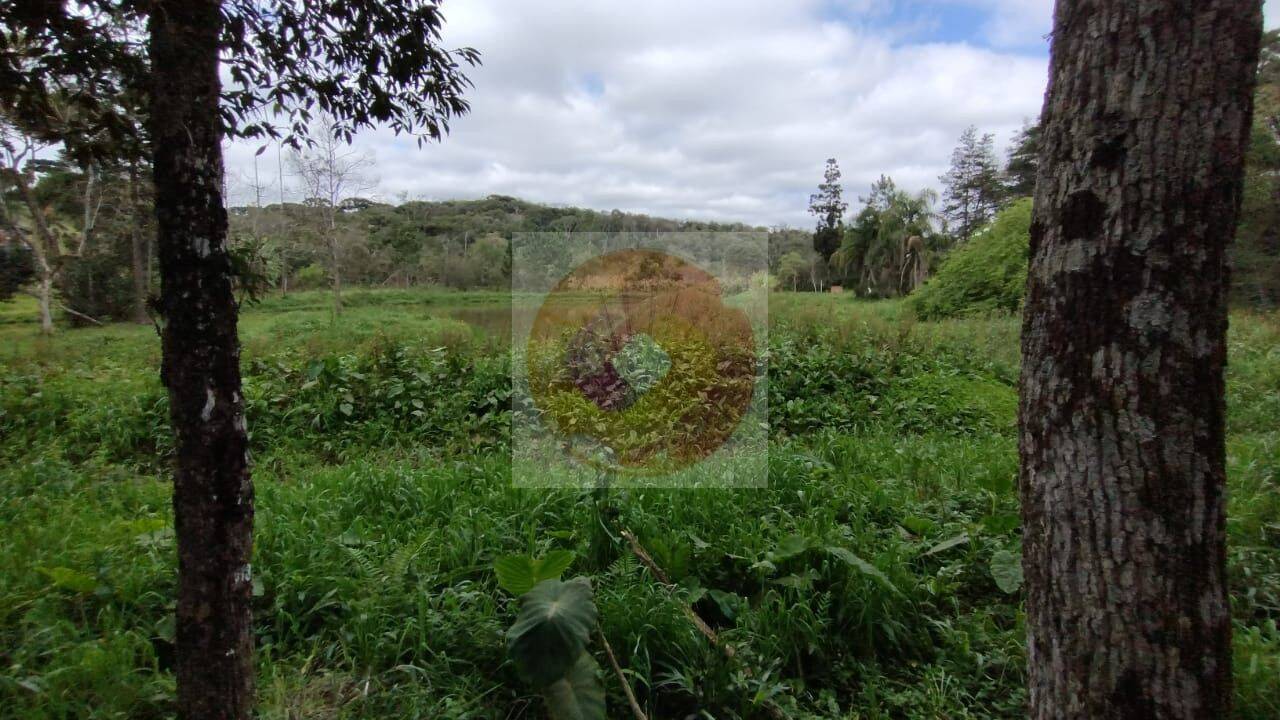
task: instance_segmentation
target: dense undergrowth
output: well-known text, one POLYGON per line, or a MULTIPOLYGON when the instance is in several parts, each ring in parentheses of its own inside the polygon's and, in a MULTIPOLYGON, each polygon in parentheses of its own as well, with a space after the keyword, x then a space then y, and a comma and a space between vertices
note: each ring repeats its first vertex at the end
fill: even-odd
MULTIPOLYGON (((449 297, 368 294, 332 325, 320 297, 275 300, 246 314, 243 323, 245 383, 258 501, 254 572, 261 714, 269 718, 498 718, 543 716, 541 701, 508 663, 503 638, 517 607, 497 586, 491 563, 501 555, 572 551, 571 574, 591 576, 604 631, 651 718, 756 718, 772 706, 795 718, 1020 718, 1024 704, 1016 478, 1017 323, 1012 317, 916 323, 897 304, 859 305, 840 298, 781 296, 772 304, 768 489, 576 491, 513 488, 506 454, 510 367, 500 325, 483 333, 484 316, 442 313, 449 297), (666 590, 637 562, 618 533, 632 530, 679 586, 666 590), (690 603, 738 652, 732 661, 708 644, 683 614, 690 603)), ((0 668, 0 717, 160 717, 172 715, 174 557, 166 466, 170 446, 153 330, 122 326, 66 332, 49 341, 35 341, 30 325, 0 326, 0 452, 0 668)), ((1236 620, 1237 717, 1270 718, 1280 707, 1280 324, 1274 316, 1233 316, 1230 379, 1231 582, 1236 620)), ((625 701, 613 675, 605 677, 612 717, 623 717, 625 701)), ((504 314, 492 297, 468 302, 504 314)))

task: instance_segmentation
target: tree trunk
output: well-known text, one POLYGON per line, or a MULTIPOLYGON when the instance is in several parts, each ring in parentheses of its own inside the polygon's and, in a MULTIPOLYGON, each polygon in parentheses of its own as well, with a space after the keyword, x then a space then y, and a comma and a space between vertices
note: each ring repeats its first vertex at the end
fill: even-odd
POLYGON ((95 164, 91 161, 86 164, 84 171, 85 177, 85 187, 83 195, 83 211, 82 228, 79 255, 83 255, 84 251, 90 244, 95 227, 98 207, 93 204, 94 194, 97 184, 97 169, 95 164))
POLYGON ((333 313, 335 318, 340 315, 342 310, 340 263, 336 226, 334 219, 331 215, 328 220, 328 229, 330 257, 332 269, 333 313))
POLYGON ((226 249, 227 219, 222 196, 223 169, 219 107, 218 41, 221 23, 218 0, 161 0, 154 5, 150 21, 150 54, 153 76, 151 107, 157 240, 161 282, 158 308, 165 322, 162 334, 162 376, 169 393, 176 444, 174 504, 178 556, 177 649, 178 712, 184 720, 250 718, 254 693, 250 606, 253 499, 241 389, 236 307, 232 293, 231 264, 226 249))
POLYGON ((42 266, 40 279, 37 284, 37 294, 41 334, 48 336, 52 334, 54 330, 52 312, 53 277, 47 266, 42 266))
MULTIPOLYGON (((133 290, 133 314, 135 323, 146 324, 150 322, 146 311, 146 301, 148 293, 147 282, 146 249, 143 234, 138 227, 139 223, 135 220, 130 226, 131 274, 133 290)), ((129 202, 135 218, 139 217, 138 187, 137 164, 131 163, 129 177, 129 202)))
POLYGON ((1232 701, 1230 619, 1225 567, 1224 380, 1227 276, 1226 249, 1236 225, 1261 28, 1261 2, 1254 0, 1085 0, 1057 3, 1031 239, 1031 255, 1022 338, 1020 454, 1031 718, 1085 719, 1226 718, 1232 701))

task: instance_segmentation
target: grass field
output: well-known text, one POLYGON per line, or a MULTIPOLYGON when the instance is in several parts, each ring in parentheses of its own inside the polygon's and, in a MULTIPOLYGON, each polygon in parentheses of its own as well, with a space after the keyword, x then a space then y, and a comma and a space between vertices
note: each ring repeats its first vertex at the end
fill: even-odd
MULTIPOLYGON (((778 295, 771 299, 769 488, 590 492, 512 488, 509 461, 509 307, 504 294, 356 290, 336 324, 323 292, 270 298, 242 315, 243 363, 258 507, 254 568, 260 711, 265 718, 544 718, 541 701, 506 659, 504 632, 515 616, 515 603, 495 582, 492 561, 503 554, 572 550, 570 574, 591 576, 605 632, 650 718, 757 718, 772 706, 795 718, 1020 718, 1025 700, 1018 558, 1015 426, 1018 322, 1010 317, 917 323, 896 303, 859 303, 841 296, 778 295), (657 584, 618 536, 632 530, 679 585, 674 591, 657 584), (689 604, 739 651, 732 662, 708 644, 683 615, 689 604)), ((171 445, 154 328, 121 325, 36 336, 33 305, 0 305, 0 690, 0 716, 16 718, 158 718, 172 715, 174 556, 166 465, 171 445)), ((1275 718, 1280 709, 1280 317, 1240 314, 1232 316, 1229 382, 1230 571, 1236 624, 1236 718, 1275 718)), ((609 717, 627 717, 620 684, 608 675, 609 717)))

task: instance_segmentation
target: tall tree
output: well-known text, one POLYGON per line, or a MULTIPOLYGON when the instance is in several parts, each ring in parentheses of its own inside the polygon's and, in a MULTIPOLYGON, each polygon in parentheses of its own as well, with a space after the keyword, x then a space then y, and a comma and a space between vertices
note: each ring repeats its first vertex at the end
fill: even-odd
POLYGON ((415 136, 419 143, 444 136, 450 118, 469 110, 461 92, 469 85, 460 65, 477 63, 479 54, 468 48, 450 51, 438 47, 443 20, 438 3, 421 0, 321 0, 304 3, 262 3, 257 0, 86 0, 80 3, 0 3, 0 60, 0 107, 18 117, 42 119, 64 87, 79 87, 80 129, 88 137, 130 134, 116 114, 101 110, 132 85, 149 89, 161 293, 157 304, 163 325, 161 373, 169 392, 176 443, 174 506, 179 565, 177 660, 179 715, 189 720, 250 717, 254 689, 250 608, 253 491, 248 467, 231 262, 227 253, 221 145, 224 136, 279 137, 296 146, 304 137, 316 105, 334 116, 334 136, 349 141, 358 130, 380 124, 415 136), (146 17, 146 48, 116 30, 146 17), (228 86, 220 84, 219 57, 225 58, 228 86))
POLYGON ((1009 152, 1003 175, 1003 195, 1006 203, 1025 197, 1031 197, 1034 191, 1036 175, 1038 171, 1038 145, 1041 128, 1038 120, 1024 125, 1014 137, 1009 152))
POLYGON ((1261 26, 1260 0, 1089 0, 1057 3, 1030 243, 1031 256, 1022 337, 1020 452, 1031 718, 1227 718, 1231 701, 1231 633, 1225 562, 1224 380, 1228 243, 1237 222, 1261 26))
POLYGON ((994 216, 1001 194, 999 171, 994 149, 994 136, 990 134, 978 135, 976 127, 970 125, 962 134, 952 156, 950 169, 939 178, 944 186, 942 213, 958 242, 965 242, 977 230, 994 216))
POLYGON ((154 68, 151 115, 155 151, 154 176, 160 278, 159 313, 163 319, 161 376, 169 392, 177 462, 173 500, 178 553, 177 664, 179 709, 187 719, 250 717, 254 696, 250 602, 253 501, 239 363, 237 310, 232 293, 232 271, 226 246, 227 218, 223 203, 222 125, 219 115, 220 84, 218 54, 222 18, 217 0, 174 0, 158 3, 150 17, 150 57, 154 68))
POLYGON ((819 184, 817 193, 810 196, 809 213, 817 217, 817 223, 813 238, 813 249, 820 254, 824 261, 829 261, 833 253, 839 248, 843 229, 843 215, 848 205, 842 198, 841 173, 836 160, 831 158, 826 161, 823 182, 819 184))

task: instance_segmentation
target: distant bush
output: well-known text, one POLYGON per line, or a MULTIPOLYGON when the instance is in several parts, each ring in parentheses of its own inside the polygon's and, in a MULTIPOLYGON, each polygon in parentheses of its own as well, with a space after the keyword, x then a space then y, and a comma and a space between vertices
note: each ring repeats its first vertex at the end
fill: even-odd
POLYGON ((964 245, 953 251, 944 261, 937 274, 907 298, 918 319, 927 320, 970 315, 1017 311, 1022 302, 1026 284, 1032 202, 1030 198, 1023 198, 1000 212, 994 220, 964 245))
POLYGON ((291 279, 291 284, 293 288, 301 290, 325 288, 329 286, 329 275, 327 270, 319 264, 313 263, 298 270, 291 279))

